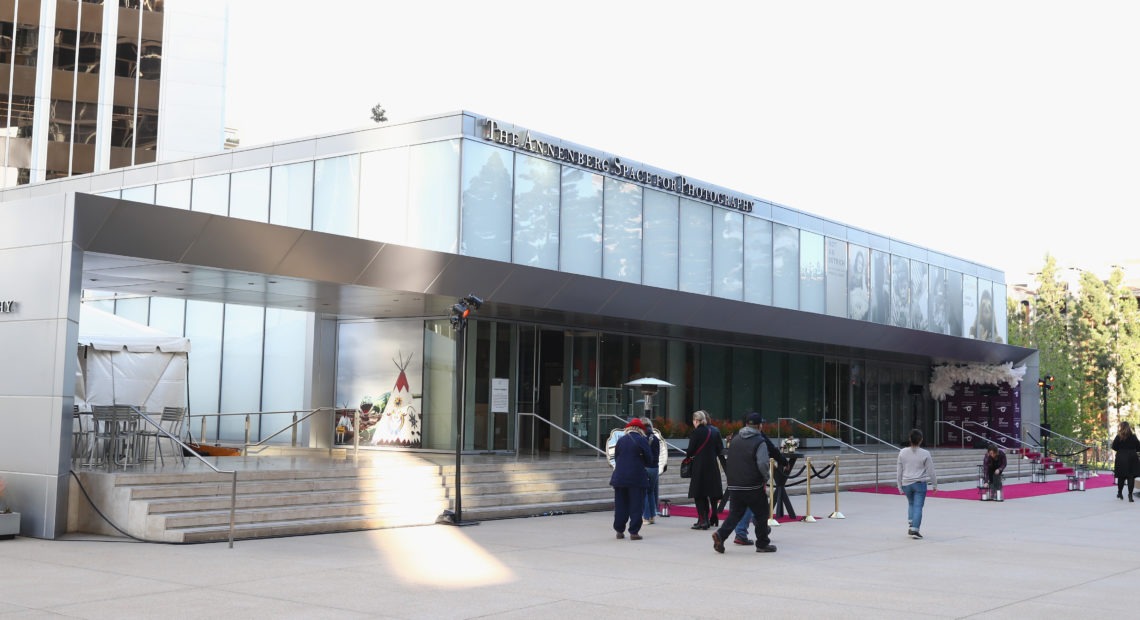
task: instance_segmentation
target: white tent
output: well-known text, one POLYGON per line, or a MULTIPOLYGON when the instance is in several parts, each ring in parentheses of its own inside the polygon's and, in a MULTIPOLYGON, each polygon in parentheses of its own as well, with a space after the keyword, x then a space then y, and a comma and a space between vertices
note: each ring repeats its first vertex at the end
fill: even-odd
POLYGON ((94 405, 132 405, 148 412, 161 412, 165 406, 185 407, 187 386, 187 355, 190 349, 189 339, 179 336, 172 336, 150 327, 117 316, 84 303, 81 307, 78 344, 78 365, 75 402, 85 411, 94 405))

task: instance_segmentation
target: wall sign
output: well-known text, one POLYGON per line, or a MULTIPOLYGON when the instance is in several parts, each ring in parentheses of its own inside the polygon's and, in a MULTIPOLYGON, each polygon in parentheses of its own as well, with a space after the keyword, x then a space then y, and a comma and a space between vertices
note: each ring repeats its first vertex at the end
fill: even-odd
POLYGON ((624 162, 618 157, 606 158, 590 153, 556 145, 532 135, 529 130, 513 131, 500 126, 498 122, 490 119, 483 119, 481 123, 484 129, 483 134, 484 139, 498 144, 573 165, 674 193, 690 198, 719 205, 743 212, 753 212, 754 201, 724 193, 712 188, 697 185, 682 176, 668 176, 624 162))

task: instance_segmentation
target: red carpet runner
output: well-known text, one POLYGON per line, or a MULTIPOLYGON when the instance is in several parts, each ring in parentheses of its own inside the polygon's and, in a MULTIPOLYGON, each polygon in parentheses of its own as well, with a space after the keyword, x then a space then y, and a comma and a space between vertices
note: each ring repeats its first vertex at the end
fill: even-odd
MULTIPOLYGON (((1026 483, 1006 484, 1003 489, 1003 495, 1006 500, 1068 492, 1068 483, 1067 478, 1039 483, 1026 483)), ((968 488, 952 491, 940 490, 934 494, 928 494, 928 498, 937 498, 979 500, 979 494, 977 488, 968 488)), ((1110 474, 1101 474, 1085 480, 1085 490, 1114 486, 1114 477, 1110 474)), ((897 488, 889 484, 879 486, 877 490, 873 487, 855 489, 851 491, 861 492, 899 495, 897 488)))

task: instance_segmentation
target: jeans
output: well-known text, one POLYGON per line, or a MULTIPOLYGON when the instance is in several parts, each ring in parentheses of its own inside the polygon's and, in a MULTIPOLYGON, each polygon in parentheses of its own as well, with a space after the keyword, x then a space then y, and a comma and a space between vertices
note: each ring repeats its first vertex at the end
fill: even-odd
POLYGON ((647 467, 646 469, 650 483, 648 489, 646 489, 646 499, 643 514, 644 519, 656 518, 659 500, 659 472, 657 467, 647 467))
POLYGON ((753 514, 750 508, 746 509, 741 519, 735 529, 735 537, 742 539, 748 539, 748 526, 753 520, 753 514))
POLYGON ((908 505, 908 519, 911 529, 919 532, 922 519, 922 513, 927 492, 927 482, 916 482, 909 485, 903 485, 902 490, 907 497, 908 505))

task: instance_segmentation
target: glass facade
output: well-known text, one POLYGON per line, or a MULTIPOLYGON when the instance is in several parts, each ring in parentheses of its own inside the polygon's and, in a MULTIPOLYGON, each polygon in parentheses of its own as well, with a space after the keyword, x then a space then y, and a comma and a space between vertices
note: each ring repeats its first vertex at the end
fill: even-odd
MULTIPOLYGON (((1001 342, 1007 337, 1003 317, 993 300, 1004 299, 1005 285, 962 272, 969 265, 910 248, 892 253, 890 243, 852 230, 849 237, 812 219, 808 230, 789 223, 794 218, 730 209, 577 166, 505 148, 467 137, 254 168, 122 189, 127 199, 577 274, 892 326, 1001 342)), ((893 441, 918 421, 929 426, 931 413, 907 397, 909 386, 923 382, 924 368, 857 357, 850 358, 573 329, 505 321, 473 320, 468 331, 466 375, 467 450, 579 449, 598 442, 618 418, 641 413, 642 395, 623 385, 634 376, 658 376, 676 384, 654 400, 653 414, 681 422, 696 408, 708 409, 717 419, 738 419, 751 410, 813 423, 837 419, 893 441), (557 436, 519 414, 541 412, 573 436, 557 436)), ((150 300, 149 304, 121 299, 117 311, 186 333, 194 342, 190 400, 194 412, 283 411, 301 407, 306 341, 311 335, 310 314, 191 301, 150 300)), ((421 448, 453 449, 456 344, 450 324, 433 316, 391 320, 346 320, 338 323, 336 402, 351 405, 364 394, 392 392, 373 382, 391 357, 417 359, 410 369, 421 448), (375 346, 399 341, 396 354, 375 358, 375 346)), ((232 437, 242 431, 236 417, 207 428, 207 437, 232 437)), ((268 413, 251 429, 254 438, 289 423, 268 413)), ((868 439, 848 433, 852 442, 868 439)))

